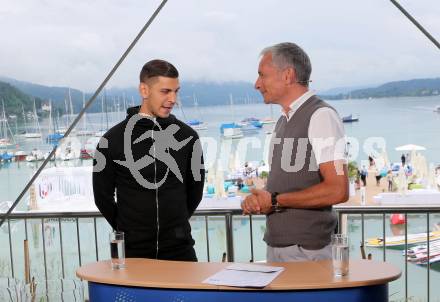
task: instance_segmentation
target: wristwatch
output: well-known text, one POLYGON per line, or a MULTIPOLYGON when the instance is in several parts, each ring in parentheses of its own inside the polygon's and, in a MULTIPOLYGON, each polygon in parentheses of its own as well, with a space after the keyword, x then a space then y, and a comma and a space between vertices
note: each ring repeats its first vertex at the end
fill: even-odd
POLYGON ((271 198, 272 208, 274 212, 280 212, 280 208, 277 200, 277 196, 280 194, 277 192, 273 192, 275 193, 271 193, 271 198))

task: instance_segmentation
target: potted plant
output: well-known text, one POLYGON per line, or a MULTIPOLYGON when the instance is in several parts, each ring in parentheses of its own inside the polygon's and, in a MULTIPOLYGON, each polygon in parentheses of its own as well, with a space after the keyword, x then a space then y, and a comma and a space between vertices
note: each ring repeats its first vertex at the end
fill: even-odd
POLYGON ((266 186, 267 183, 268 173, 267 171, 262 171, 259 176, 262 180, 263 181, 263 185, 266 186))

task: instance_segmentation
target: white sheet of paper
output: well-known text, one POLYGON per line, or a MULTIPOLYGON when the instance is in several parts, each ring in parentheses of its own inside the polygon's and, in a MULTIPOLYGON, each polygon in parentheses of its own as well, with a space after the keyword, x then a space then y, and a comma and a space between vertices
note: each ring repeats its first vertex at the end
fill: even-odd
POLYGON ((230 265, 224 269, 231 270, 241 271, 258 272, 262 272, 266 273, 282 271, 284 269, 283 267, 279 267, 263 265, 252 264, 244 263, 235 263, 231 265, 230 265))
POLYGON ((248 264, 233 264, 209 277, 202 282, 205 283, 215 285, 233 286, 236 287, 257 287, 259 288, 264 287, 271 283, 284 269, 283 267, 277 267, 260 265, 248 264))

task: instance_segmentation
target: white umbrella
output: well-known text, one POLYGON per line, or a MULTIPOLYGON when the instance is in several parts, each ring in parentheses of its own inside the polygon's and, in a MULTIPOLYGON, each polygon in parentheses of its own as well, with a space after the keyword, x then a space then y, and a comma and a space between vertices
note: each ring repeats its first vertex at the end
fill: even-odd
POLYGON ((422 146, 412 144, 409 144, 405 145, 399 146, 394 149, 397 151, 417 151, 426 150, 426 148, 422 146))

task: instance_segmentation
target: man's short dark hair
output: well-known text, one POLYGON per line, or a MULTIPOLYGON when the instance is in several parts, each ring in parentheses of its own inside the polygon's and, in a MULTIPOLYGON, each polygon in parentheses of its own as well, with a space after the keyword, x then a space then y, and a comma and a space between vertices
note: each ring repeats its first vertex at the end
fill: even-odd
POLYGON ((164 60, 156 59, 148 62, 144 65, 140 73, 140 82, 145 82, 149 79, 155 77, 160 76, 172 78, 178 78, 179 74, 175 66, 164 60))

